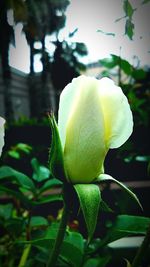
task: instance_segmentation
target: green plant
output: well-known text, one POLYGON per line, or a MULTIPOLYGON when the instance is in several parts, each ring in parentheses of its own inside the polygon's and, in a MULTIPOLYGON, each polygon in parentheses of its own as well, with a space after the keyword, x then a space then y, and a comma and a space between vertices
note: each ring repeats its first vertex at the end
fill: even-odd
MULTIPOLYGON (((116 87, 112 81, 108 79, 97 80, 92 78, 88 78, 81 76, 73 81, 63 92, 61 96, 59 113, 58 126, 52 113, 48 118, 52 133, 52 139, 48 165, 41 164, 37 158, 32 158, 31 162, 32 170, 32 174, 28 175, 9 166, 4 165, 0 167, 0 199, 3 201, 0 206, 0 223, 2 231, 0 238, 1 253, 0 256, 0 263, 3 263, 3 267, 32 267, 36 266, 43 267, 66 266, 83 267, 105 267, 118 262, 125 256, 119 255, 114 257, 114 255, 110 248, 112 242, 124 237, 141 235, 144 236, 144 240, 138 252, 133 254, 132 257, 126 256, 126 262, 127 266, 138 267, 147 256, 148 248, 150 241, 149 229, 150 225, 150 217, 130 215, 125 211, 128 207, 124 205, 124 213, 118 214, 117 207, 122 205, 123 197, 118 197, 117 205, 109 204, 104 192, 109 183, 114 182, 122 189, 126 196, 136 204, 138 209, 141 210, 142 206, 137 196, 127 187, 122 183, 109 175, 104 173, 103 165, 108 149, 118 147, 126 141, 132 132, 132 114, 126 98, 120 88, 116 87), (85 109, 91 101, 91 96, 93 96, 92 109, 88 110, 90 117, 93 113, 95 108, 95 117, 97 122, 101 122, 99 127, 93 121, 89 124, 85 113, 85 109), (93 154, 96 155, 94 168, 90 167, 91 169, 87 173, 87 163, 91 164, 93 154), (72 87, 77 97, 72 97, 65 107, 66 97, 71 97, 72 92, 69 91, 72 87), (94 136, 90 143, 88 143, 88 151, 86 146, 89 139, 89 132, 94 136), (87 133, 81 126, 80 120, 84 123, 87 133), (78 220, 75 229, 73 225, 74 219, 78 220), (80 135, 74 136, 73 132, 74 128, 76 135, 79 131, 80 135), (124 121, 126 121, 128 128, 124 128, 124 121), (75 142, 77 137, 77 141, 80 136, 80 144, 75 142), (74 161, 78 156, 78 165, 74 161), (81 222, 79 215, 81 211, 82 217, 81 222), (120 131, 121 125, 125 131, 120 131), (104 219, 103 214, 109 216, 104 219), (112 111, 109 113, 108 107, 112 111), (96 152, 101 150, 101 154, 96 152), (114 106, 109 104, 113 102, 114 106), (66 121, 63 120, 66 115, 66 121), (103 118, 106 118, 105 124, 103 118), (71 156, 67 157, 70 152, 71 156), (107 88, 107 92, 103 89, 107 88), (118 112, 118 108, 122 115, 118 112), (82 225, 82 229, 78 228, 82 225), (97 227, 101 224, 101 228, 97 227), (100 231, 103 227, 104 231, 100 231)), ((18 144, 12 151, 30 152, 30 146, 18 144)), ((107 190, 110 196, 111 191, 107 190)))

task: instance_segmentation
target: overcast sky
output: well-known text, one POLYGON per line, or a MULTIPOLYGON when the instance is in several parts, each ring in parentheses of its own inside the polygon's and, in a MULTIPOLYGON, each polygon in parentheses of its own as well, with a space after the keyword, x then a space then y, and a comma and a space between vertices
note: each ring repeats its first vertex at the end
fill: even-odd
MULTIPOLYGON (((107 57, 111 54, 120 54, 120 47, 121 49, 121 56, 133 63, 135 54, 140 59, 141 65, 150 65, 150 26, 150 2, 141 6, 142 0, 129 0, 135 10, 133 17, 133 21, 135 25, 135 34, 132 42, 124 33, 125 31, 125 19, 120 20, 119 22, 115 22, 115 20, 124 16, 123 5, 123 1, 119 0, 71 0, 71 3, 68 7, 66 12, 67 16, 66 27, 60 32, 60 40, 67 39, 68 33, 78 28, 78 30, 72 39, 72 41, 83 42, 86 44, 89 52, 88 56, 81 59, 86 63, 94 62, 102 58, 107 57), (113 33, 113 35, 105 35, 103 32, 109 33, 113 33), (100 29, 102 32, 98 32, 100 29)), ((16 48, 11 47, 10 58, 10 64, 14 67, 26 72, 29 72, 29 50, 24 36, 20 34, 21 30, 21 25, 18 25, 16 29, 16 48)), ((39 58, 36 58, 36 71, 41 71, 41 65, 39 62, 39 58)), ((48 49, 52 49, 49 45, 49 48, 47 43, 48 49)))

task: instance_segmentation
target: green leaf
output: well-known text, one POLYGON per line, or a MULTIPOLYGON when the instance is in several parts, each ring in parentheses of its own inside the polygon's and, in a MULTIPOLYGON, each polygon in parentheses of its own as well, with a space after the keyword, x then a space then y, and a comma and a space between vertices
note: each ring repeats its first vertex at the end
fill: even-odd
POLYGON ((131 64, 127 61, 123 59, 120 58, 120 65, 119 65, 122 70, 123 70, 125 74, 130 75, 132 74, 132 70, 133 68, 131 64))
POLYGON ((136 201, 141 208, 143 210, 142 206, 139 200, 135 194, 127 187, 122 183, 115 179, 109 175, 105 174, 101 174, 98 178, 97 181, 100 182, 108 182, 106 181, 110 182, 114 182, 118 184, 126 193, 132 197, 132 199, 136 201))
POLYGON ((10 218, 10 219, 6 221, 5 226, 7 230, 10 234, 14 236, 18 236, 22 234, 23 230, 25 230, 25 221, 21 218, 10 218))
POLYGON ((33 148, 29 145, 23 143, 19 143, 14 146, 12 146, 8 152, 8 155, 16 159, 20 159, 23 153, 24 154, 30 154, 32 149, 33 148))
POLYGON ((84 245, 83 236, 82 238, 81 234, 74 232, 69 232, 69 234, 65 236, 64 242, 62 246, 61 253, 62 256, 74 266, 76 267, 80 266, 83 258, 84 249, 84 245))
POLYGON ((112 69, 114 67, 119 66, 121 69, 122 70, 128 75, 131 75, 133 67, 132 69, 132 66, 127 60, 123 59, 119 56, 112 54, 111 53, 111 58, 107 58, 102 60, 100 60, 100 64, 109 69, 112 69))
POLYGON ((16 199, 20 200, 24 208, 25 206, 27 209, 32 207, 33 202, 26 196, 16 188, 15 190, 11 189, 7 188, 9 187, 3 186, 0 185, 0 192, 5 192, 10 195, 14 196, 16 199))
MULTIPOLYGON (((84 246, 84 241, 82 235, 76 232, 70 232, 68 231, 65 236, 64 240, 62 244, 60 254, 60 258, 66 259, 66 261, 70 263, 71 266, 78 267, 80 266, 83 258, 84 246)), ((53 247, 56 237, 59 225, 60 224, 54 223, 48 229, 46 233, 45 237, 42 238, 37 240, 34 240, 26 242, 19 242, 17 243, 27 244, 31 244, 36 247, 44 249, 44 248, 48 249, 47 251, 47 255, 49 255, 49 252, 53 247)))
POLYGON ((111 258, 111 256, 109 255, 106 256, 94 258, 91 258, 87 260, 83 266, 84 267, 105 267, 109 262, 111 258))
POLYGON ((147 72, 142 69, 134 69, 132 73, 132 77, 137 80, 141 80, 146 78, 146 76, 147 72))
POLYGON ((49 203, 57 201, 62 201, 63 200, 62 195, 58 194, 56 195, 50 195, 41 197, 35 201, 32 201, 33 204, 36 205, 47 203, 49 203))
POLYGON ((101 201, 101 197, 100 190, 98 186, 94 184, 75 184, 74 187, 77 193, 80 203, 80 204, 84 217, 87 226, 88 234, 88 241, 89 243, 94 233, 96 227, 98 214, 99 210, 100 203, 101 201))
POLYGON ((124 73, 128 74, 126 75, 131 75, 132 70, 132 66, 127 60, 123 59, 119 56, 112 54, 111 55, 113 62, 116 62, 117 66, 119 66, 121 69, 122 71, 123 69, 124 73))
POLYGON ((47 219, 41 216, 32 216, 30 222, 30 226, 32 227, 47 226, 48 226, 48 222, 47 219))
POLYGON ((123 8, 125 12, 125 15, 131 19, 132 19, 133 14, 135 10, 135 8, 134 10, 131 4, 128 0, 125 0, 123 4, 123 8))
POLYGON ((13 151, 8 151, 8 155, 13 158, 18 159, 20 159, 20 154, 16 151, 11 150, 13 151))
POLYGON ((63 183, 59 180, 55 178, 51 178, 53 179, 50 179, 44 183, 44 185, 39 189, 40 193, 40 194, 45 191, 52 188, 59 186, 63 185, 61 184, 63 183))
POLYGON ((6 204, 0 204, 0 218, 2 218, 6 220, 7 220, 11 217, 13 209, 13 205, 10 203, 6 204))
POLYGON ((105 32, 99 29, 96 31, 106 35, 115 37, 115 33, 109 32, 105 32))
POLYGON ((146 3, 150 2, 150 0, 145 0, 141 3, 143 4, 147 4, 146 3))
POLYGON ((39 164, 38 160, 35 158, 34 157, 31 161, 31 163, 34 173, 33 171, 33 175, 32 178, 38 182, 44 181, 45 180, 49 178, 50 177, 50 173, 49 169, 44 166, 39 164))
POLYGON ((50 152, 49 156, 50 168, 51 172, 55 178, 59 179, 63 181, 66 180, 66 175, 64 165, 63 153, 62 148, 61 142, 58 129, 57 124, 55 120, 54 115, 50 115, 52 116, 49 116, 49 119, 52 132, 52 140, 50 152))
POLYGON ((120 215, 116 217, 116 219, 111 227, 108 229, 107 234, 100 244, 100 247, 119 239, 128 236, 137 235, 142 234, 142 235, 146 233, 148 226, 149 228, 150 222, 150 218, 139 216, 124 215, 120 215))
POLYGON ((125 29, 125 33, 129 38, 131 41, 133 39, 134 31, 134 25, 132 21, 128 19, 126 20, 125 29))
POLYGON ((130 262, 126 259, 125 260, 127 264, 127 266, 125 267, 132 267, 130 262))
POLYGON ((108 205, 105 201, 101 200, 100 205, 100 209, 106 212, 113 212, 113 211, 108 205))
POLYGON ((108 58, 102 59, 99 61, 101 63, 99 64, 109 69, 111 69, 118 65, 118 60, 114 59, 116 58, 110 57, 112 58, 108 58))
POLYGON ((16 148, 16 149, 20 151, 21 153, 21 151, 27 154, 30 154, 31 150, 32 152, 32 147, 30 145, 23 143, 19 143, 15 146, 16 148))
POLYGON ((15 170, 12 168, 8 166, 3 166, 1 167, 0 168, 0 179, 7 180, 5 179, 9 178, 9 182, 11 180, 16 182, 17 184, 25 189, 30 190, 33 192, 35 191, 35 187, 34 184, 30 178, 24 174, 15 170))

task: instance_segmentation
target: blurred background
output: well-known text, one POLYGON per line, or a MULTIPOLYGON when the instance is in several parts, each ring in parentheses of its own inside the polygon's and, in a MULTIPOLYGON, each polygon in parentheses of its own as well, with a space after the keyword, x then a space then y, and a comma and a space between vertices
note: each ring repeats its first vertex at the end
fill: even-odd
MULTIPOLYGON (((104 76, 110 77, 122 88, 130 103, 134 119, 134 130, 130 139, 120 149, 109 151, 106 161, 106 172, 123 181, 137 193, 145 207, 144 214, 149 216, 150 212, 147 203, 150 185, 149 177, 150 165, 150 144, 149 140, 150 116, 150 39, 149 19, 150 0, 112 1, 60 0, 1 0, 0 5, 0 113, 7 121, 6 128, 5 146, 1 164, 7 164, 29 174, 32 172, 30 164, 31 158, 36 157, 43 165, 48 159, 48 151, 51 139, 51 135, 47 117, 47 112, 53 111, 57 117, 59 98, 61 91, 73 78, 81 74, 93 76, 99 79, 104 76)), ((123 200, 120 208, 123 212, 128 205, 129 199, 123 200)), ((116 202, 118 195, 118 187, 113 186, 116 202)), ((130 205, 130 213, 133 210, 130 205)))

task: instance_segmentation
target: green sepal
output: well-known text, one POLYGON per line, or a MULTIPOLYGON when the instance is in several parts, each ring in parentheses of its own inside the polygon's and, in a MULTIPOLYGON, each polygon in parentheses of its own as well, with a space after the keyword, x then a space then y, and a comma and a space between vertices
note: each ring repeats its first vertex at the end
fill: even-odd
POLYGON ((57 125, 54 115, 53 114, 49 116, 49 120, 51 128, 52 134, 52 139, 50 151, 49 156, 49 162, 50 170, 53 176, 58 179, 62 181, 66 180, 66 177, 64 165, 63 152, 61 142, 57 125))
POLYGON ((79 200, 82 212, 83 212, 83 214, 87 228, 88 234, 88 243, 90 242, 92 238, 96 227, 99 209, 100 204, 101 200, 101 195, 100 190, 98 185, 92 184, 75 184, 74 187, 77 193, 79 200))
POLYGON ((96 182, 114 182, 118 184, 124 191, 132 197, 132 199, 136 201, 142 210, 143 210, 142 206, 139 200, 135 194, 126 186, 122 183, 120 182, 116 179, 109 175, 105 174, 101 174, 97 179, 96 182))
POLYGON ((123 260, 125 260, 127 265, 125 266, 128 267, 132 267, 130 262, 126 259, 123 260))

